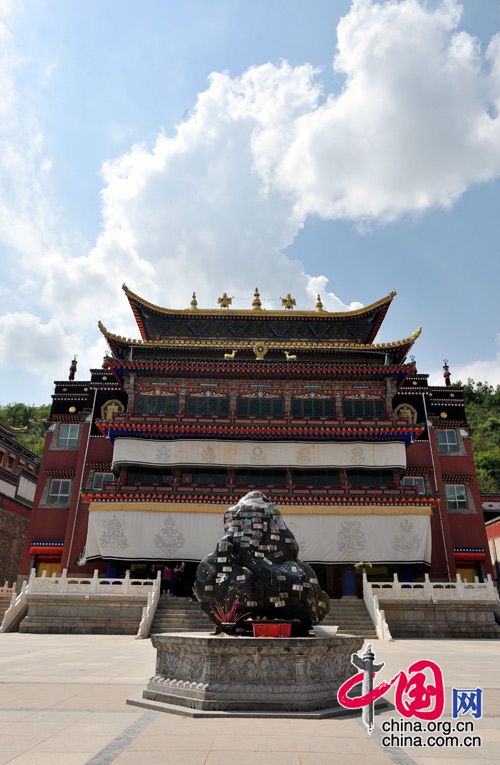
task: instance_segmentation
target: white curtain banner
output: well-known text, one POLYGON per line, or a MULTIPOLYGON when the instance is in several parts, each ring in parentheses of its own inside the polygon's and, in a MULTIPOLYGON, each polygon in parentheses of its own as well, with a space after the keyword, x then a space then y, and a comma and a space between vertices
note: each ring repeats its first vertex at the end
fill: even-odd
MULTIPOLYGON (((358 514, 312 514, 310 507, 307 515, 283 513, 283 518, 299 544, 299 556, 303 561, 318 562, 355 563, 361 560, 376 563, 404 562, 408 563, 425 562, 430 563, 431 553, 430 515, 424 514, 358 514)), ((200 560, 215 549, 217 541, 224 535, 223 520, 224 507, 218 512, 184 512, 121 510, 117 504, 107 510, 92 510, 89 514, 88 534, 86 543, 87 559, 160 560, 200 560)))
POLYGON ((115 439, 113 454, 113 469, 123 465, 168 466, 196 465, 205 466, 238 467, 288 467, 385 468, 406 469, 406 452, 404 442, 336 442, 320 443, 208 440, 184 439, 164 441, 154 439, 122 438, 115 439))

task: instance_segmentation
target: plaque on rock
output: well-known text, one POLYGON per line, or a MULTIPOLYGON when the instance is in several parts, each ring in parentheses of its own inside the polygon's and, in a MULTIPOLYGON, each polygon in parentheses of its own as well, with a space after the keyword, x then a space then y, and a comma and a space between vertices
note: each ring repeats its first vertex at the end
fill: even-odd
POLYGON ((303 634, 313 625, 321 622, 329 612, 329 599, 327 594, 321 590, 312 567, 298 559, 299 548, 293 534, 287 527, 276 504, 259 491, 252 491, 243 497, 237 505, 228 509, 224 517, 225 534, 218 543, 216 550, 201 561, 196 574, 195 593, 205 614, 217 625, 217 620, 211 607, 218 603, 238 601, 238 611, 249 615, 251 619, 263 619, 295 622, 303 634))

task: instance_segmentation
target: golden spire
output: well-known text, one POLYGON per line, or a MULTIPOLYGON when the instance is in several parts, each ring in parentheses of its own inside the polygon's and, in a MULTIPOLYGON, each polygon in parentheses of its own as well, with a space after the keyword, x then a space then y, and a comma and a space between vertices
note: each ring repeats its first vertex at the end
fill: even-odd
POLYGON ((259 291, 258 288, 255 288, 254 297, 252 304, 252 309, 255 310, 261 310, 262 308, 261 304, 259 291))
POLYGON ((233 297, 229 298, 226 292, 224 292, 222 296, 218 298, 218 304, 220 304, 221 309, 224 308, 228 309, 227 308, 231 305, 233 298, 233 297))
POLYGON ((193 292, 192 298, 190 306, 191 311, 192 310, 197 310, 198 306, 198 305, 195 292, 193 292))
POLYGON ((280 298, 282 302, 282 307, 286 308, 284 309, 292 310, 294 305, 296 305, 296 300, 292 298, 290 293, 288 293, 285 299, 281 298, 280 298))
POLYGON ((316 305, 316 310, 317 312, 321 312, 324 310, 323 307, 323 303, 322 303, 320 295, 318 293, 316 305))

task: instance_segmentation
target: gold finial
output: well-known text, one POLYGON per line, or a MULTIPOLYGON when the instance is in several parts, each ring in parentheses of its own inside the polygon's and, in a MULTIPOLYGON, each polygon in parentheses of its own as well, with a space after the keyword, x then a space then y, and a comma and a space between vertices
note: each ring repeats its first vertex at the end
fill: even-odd
POLYGON ((262 306, 261 307, 260 294, 258 288, 255 288, 254 296, 252 304, 252 309, 255 310, 261 310, 262 306))
POLYGON ((322 303, 320 295, 318 294, 317 298, 316 307, 316 311, 320 312, 324 310, 323 307, 323 303, 322 303))
POLYGON ((219 304, 221 308, 226 308, 226 309, 231 305, 233 298, 234 297, 228 297, 227 293, 225 291, 222 296, 218 298, 218 304, 219 304))
POLYGON ((292 310, 294 305, 296 305, 296 300, 292 298, 290 293, 288 293, 285 299, 281 298, 280 298, 282 302, 282 307, 286 308, 284 309, 292 310))
POLYGON ((190 307, 191 310, 197 310, 198 306, 198 305, 195 292, 193 292, 190 307))

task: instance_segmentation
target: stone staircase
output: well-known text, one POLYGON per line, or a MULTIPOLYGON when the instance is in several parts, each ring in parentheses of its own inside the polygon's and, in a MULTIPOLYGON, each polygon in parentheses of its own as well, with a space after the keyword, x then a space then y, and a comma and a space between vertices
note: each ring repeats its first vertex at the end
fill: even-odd
POLYGON ((330 600, 330 612, 321 624, 324 625, 338 625, 338 633, 360 635, 367 639, 371 638, 378 639, 374 625, 363 600, 356 597, 349 598, 333 599, 330 600))
POLYGON ((202 632, 213 633, 213 624, 200 609, 199 604, 189 598, 171 597, 162 594, 156 612, 151 629, 150 634, 169 632, 202 632))
POLYGON ((11 600, 11 596, 6 596, 0 595, 0 625, 2 621, 6 610, 9 608, 11 600))

